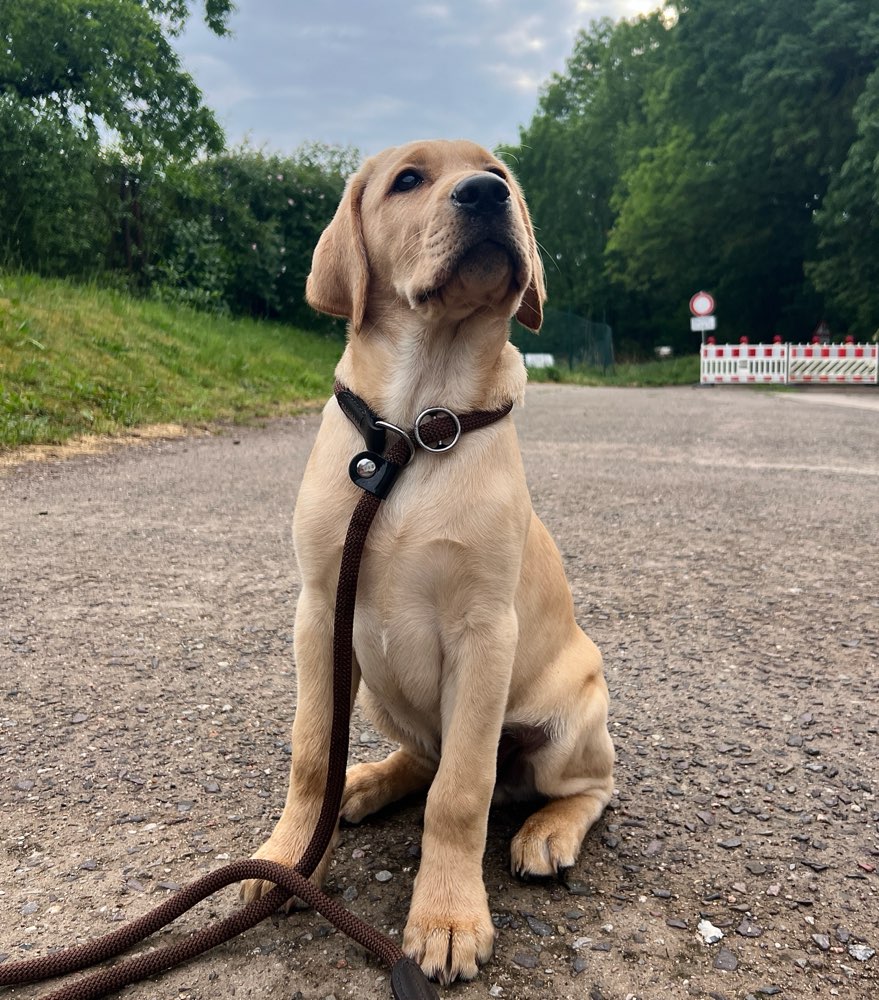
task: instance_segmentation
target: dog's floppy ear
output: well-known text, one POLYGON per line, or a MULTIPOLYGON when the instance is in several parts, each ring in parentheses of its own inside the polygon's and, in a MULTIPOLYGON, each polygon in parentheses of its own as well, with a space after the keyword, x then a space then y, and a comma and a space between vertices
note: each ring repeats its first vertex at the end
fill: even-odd
POLYGON ((527 226, 531 265, 531 278, 515 315, 518 322, 535 333, 540 330, 543 319, 543 303, 547 300, 543 266, 526 203, 519 187, 516 183, 514 186, 521 210, 527 226))
POLYGON ((523 326, 536 333, 541 329, 543 318, 543 304, 546 300, 546 296, 543 265, 535 243, 532 259, 532 274, 530 282, 523 296, 516 314, 516 318, 523 326))
POLYGON ((361 222, 361 204, 367 178, 362 171, 350 178, 332 221, 322 234, 313 254, 312 267, 306 283, 306 300, 317 311, 350 320, 352 332, 357 333, 362 325, 367 304, 369 269, 361 222))

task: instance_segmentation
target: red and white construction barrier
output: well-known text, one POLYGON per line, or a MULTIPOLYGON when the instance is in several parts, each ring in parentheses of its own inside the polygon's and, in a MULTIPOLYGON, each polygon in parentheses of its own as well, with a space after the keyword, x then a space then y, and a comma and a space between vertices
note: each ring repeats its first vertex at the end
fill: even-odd
POLYGON ((705 384, 769 383, 785 384, 787 380, 788 345, 778 343, 753 345, 742 343, 736 345, 707 343, 702 345, 700 381, 705 384))
POLYGON ((812 345, 790 344, 788 379, 789 383, 876 384, 879 358, 879 345, 847 344, 812 345))
POLYGON ((702 344, 701 353, 700 380, 702 384, 752 384, 756 383, 797 384, 813 383, 836 384, 879 384, 879 344, 792 344, 780 343, 751 345, 743 338, 739 344, 702 344))

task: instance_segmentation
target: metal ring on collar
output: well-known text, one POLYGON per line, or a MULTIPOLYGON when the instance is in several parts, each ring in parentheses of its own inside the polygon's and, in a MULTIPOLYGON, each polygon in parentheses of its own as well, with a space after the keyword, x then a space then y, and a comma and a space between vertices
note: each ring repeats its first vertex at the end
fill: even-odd
POLYGON ((462 430, 460 421, 454 412, 444 407, 428 407, 421 412, 416 419, 414 426, 414 435, 418 445, 429 452, 438 453, 449 451, 457 444, 461 436, 462 430), (449 443, 443 444, 441 439, 436 445, 428 445, 421 437, 420 428, 423 421, 438 415, 445 415, 451 418, 455 426, 455 434, 449 443))
POLYGON ((381 419, 375 421, 376 426, 387 429, 401 437, 407 443, 409 450, 409 454, 406 461, 406 465, 414 457, 416 450, 415 445, 407 432, 399 427, 381 419))

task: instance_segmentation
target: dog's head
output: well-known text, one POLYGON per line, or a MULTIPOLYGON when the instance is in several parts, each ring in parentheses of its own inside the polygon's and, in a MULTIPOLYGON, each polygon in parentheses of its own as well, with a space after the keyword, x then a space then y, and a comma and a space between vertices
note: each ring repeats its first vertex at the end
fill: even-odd
POLYGON ((545 296, 542 264, 522 193, 507 166, 478 145, 464 141, 430 141, 389 149, 368 160, 350 180, 336 214, 317 245, 306 289, 307 300, 316 310, 349 319, 354 332, 359 331, 371 310, 382 311, 392 302, 428 316, 463 317, 480 309, 515 317, 526 327, 539 330, 545 296))

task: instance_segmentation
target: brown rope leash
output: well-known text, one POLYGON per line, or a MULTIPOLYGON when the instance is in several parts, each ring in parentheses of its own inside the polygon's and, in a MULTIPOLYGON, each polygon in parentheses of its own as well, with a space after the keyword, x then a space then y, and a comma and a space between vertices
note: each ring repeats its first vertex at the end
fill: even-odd
MULTIPOLYGON (((43 1000, 95 1000, 132 983, 151 977, 189 960, 242 933, 272 914, 292 895, 299 896, 347 935, 371 951, 394 969, 410 962, 395 944, 351 913, 288 866, 263 860, 241 860, 225 866, 182 889, 164 904, 115 932, 76 948, 44 957, 0 967, 0 971, 14 973, 9 980, 0 974, 0 985, 32 983, 86 968, 119 954, 169 922, 203 899, 231 883, 250 878, 272 881, 279 887, 225 919, 210 925, 180 941, 155 951, 149 952, 65 986, 45 996, 43 1000)), ((407 1000, 414 994, 405 992, 394 995, 407 1000)))
MULTIPOLYGON (((380 505, 402 469, 416 452, 409 434, 379 420, 363 401, 337 384, 336 394, 344 413, 361 429, 368 445, 384 450, 385 428, 400 435, 384 456, 369 450, 351 461, 351 479, 365 491, 351 516, 342 553, 336 599, 333 642, 334 677, 332 718, 326 787, 320 814, 308 846, 294 867, 257 859, 236 861, 198 879, 143 916, 102 937, 44 957, 0 965, 0 986, 32 983, 82 970, 121 954, 227 885, 251 878, 275 883, 276 888, 223 920, 214 923, 176 943, 129 960, 68 985, 45 996, 42 1000, 94 1000, 192 959, 258 924, 295 894, 343 932, 391 966, 391 989, 396 1000, 434 1000, 438 996, 417 964, 405 956, 394 942, 366 924, 308 881, 326 851, 335 831, 344 789, 348 750, 354 613, 360 565, 369 529, 380 505)), ((442 408, 426 411, 417 419, 414 435, 420 446, 431 453, 450 449, 462 433, 487 426, 511 412, 512 404, 496 411, 475 411, 459 417, 442 408)))

